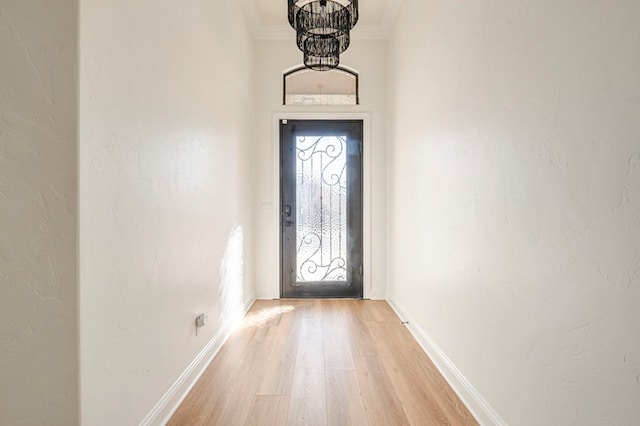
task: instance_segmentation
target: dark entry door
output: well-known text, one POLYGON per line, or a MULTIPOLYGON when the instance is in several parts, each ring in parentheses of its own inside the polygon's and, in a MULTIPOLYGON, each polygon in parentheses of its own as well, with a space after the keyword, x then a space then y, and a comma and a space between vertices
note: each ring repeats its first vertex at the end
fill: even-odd
POLYGON ((281 296, 285 298, 302 297, 338 297, 361 298, 363 286, 362 151, 362 121, 296 120, 282 120, 280 124, 281 196, 280 212, 281 216, 281 296))

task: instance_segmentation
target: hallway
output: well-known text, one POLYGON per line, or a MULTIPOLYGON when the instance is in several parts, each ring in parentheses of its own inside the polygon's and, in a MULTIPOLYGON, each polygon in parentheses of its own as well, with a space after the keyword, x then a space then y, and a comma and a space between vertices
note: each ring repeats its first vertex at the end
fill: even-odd
MULTIPOLYGON (((0 425, 105 426, 164 426, 174 415, 172 424, 331 424, 348 419, 357 424, 465 424, 470 412, 481 425, 637 425, 640 418, 640 30, 640 1, 518 0, 511 1, 364 0, 351 46, 340 55, 340 65, 358 76, 334 91, 314 72, 296 88, 287 77, 304 63, 284 0, 101 1, 97 0, 0 0, 0 347, 0 425), (282 202, 281 122, 362 120, 362 228, 362 261, 349 266, 362 280, 363 301, 274 300, 283 296, 282 222, 299 202, 282 202), (250 314, 223 347, 223 341, 250 309, 250 314), (351 104, 328 105, 329 99, 350 99, 351 104)), ((355 210, 330 201, 349 221, 355 210)))
POLYGON ((430 361, 386 301, 326 300, 291 300, 257 301, 239 327, 224 345, 176 412, 169 425, 325 425, 330 424, 377 425, 476 424, 473 418, 430 361))

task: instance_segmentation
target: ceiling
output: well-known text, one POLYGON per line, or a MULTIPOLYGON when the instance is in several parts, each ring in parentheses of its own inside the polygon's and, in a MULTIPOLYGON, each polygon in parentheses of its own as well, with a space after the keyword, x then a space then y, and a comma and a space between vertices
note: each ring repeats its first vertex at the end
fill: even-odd
MULTIPOLYGON (((251 26, 255 37, 259 39, 288 39, 294 37, 294 32, 288 24, 287 19, 287 0, 242 0, 242 4, 251 26)), ((382 39, 387 38, 390 28, 394 21, 398 9, 402 0, 359 0, 359 21, 352 31, 353 38, 366 39, 382 39)))

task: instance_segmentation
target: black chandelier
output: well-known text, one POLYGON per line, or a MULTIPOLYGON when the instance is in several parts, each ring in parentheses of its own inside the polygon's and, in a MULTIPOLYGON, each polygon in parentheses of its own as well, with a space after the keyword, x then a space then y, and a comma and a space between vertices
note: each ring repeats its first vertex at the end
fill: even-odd
POLYGON ((339 55, 349 47, 350 41, 350 32, 358 20, 358 0, 288 0, 288 19, 291 26, 296 32, 296 44, 303 53, 303 61, 305 66, 316 71, 325 71, 335 68, 339 65, 339 55))

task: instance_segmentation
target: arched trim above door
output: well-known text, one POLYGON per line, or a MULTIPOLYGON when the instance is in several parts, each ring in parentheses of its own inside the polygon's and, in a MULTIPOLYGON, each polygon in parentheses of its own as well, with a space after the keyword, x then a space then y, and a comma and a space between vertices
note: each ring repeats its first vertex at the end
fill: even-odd
POLYGON ((359 75, 357 71, 342 65, 332 70, 320 72, 311 70, 303 66, 297 66, 283 72, 283 105, 359 105, 359 75))

